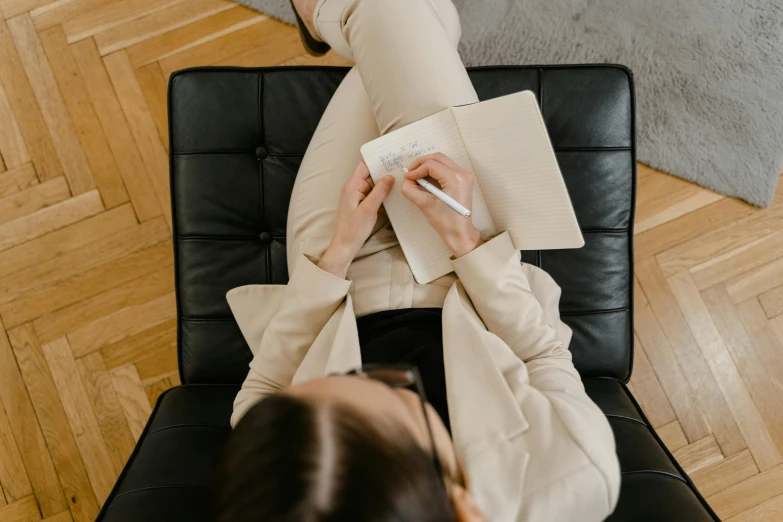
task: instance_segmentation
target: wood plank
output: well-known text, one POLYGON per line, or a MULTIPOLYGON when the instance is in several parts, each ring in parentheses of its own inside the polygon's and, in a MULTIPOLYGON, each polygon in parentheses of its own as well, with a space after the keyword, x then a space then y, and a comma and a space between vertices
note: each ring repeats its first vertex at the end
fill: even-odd
MULTIPOLYGON (((172 244, 167 241, 122 258, 64 282, 55 289, 38 295, 36 301, 43 304, 27 315, 39 315, 43 309, 57 307, 56 311, 43 315, 33 322, 41 342, 48 342, 100 318, 130 306, 141 304, 174 291, 173 261, 172 244), (62 307, 64 303, 72 302, 69 306, 62 307)), ((30 307, 22 307, 26 310, 30 307)))
POLYGON ((635 275, 665 335, 691 389, 706 421, 724 453, 731 456, 747 446, 699 347, 667 283, 653 258, 648 258, 635 263, 635 275))
POLYGON ((73 522, 73 518, 71 516, 70 511, 65 511, 51 517, 48 517, 42 521, 44 522, 73 522))
POLYGON ((38 184, 19 193, 0 199, 0 224, 5 223, 24 216, 63 201, 70 197, 70 190, 67 182, 64 177, 59 177, 41 184, 38 184))
POLYGON ((31 18, 26 15, 8 20, 8 27, 17 47, 22 64, 30 80, 30 84, 45 121, 72 192, 76 195, 90 191, 96 187, 90 167, 70 118, 46 55, 31 18))
POLYGON ((170 56, 160 59, 159 62, 164 75, 168 76, 174 71, 198 65, 213 65, 232 57, 240 55, 258 47, 267 45, 281 38, 285 38, 292 31, 291 27, 275 19, 269 18, 244 28, 224 35, 170 56))
POLYGON ((714 223, 710 224, 710 231, 702 234, 693 239, 661 253, 656 256, 663 274, 667 277, 705 262, 711 259, 758 240, 778 231, 780 227, 780 222, 783 217, 783 205, 774 205, 765 209, 752 213, 746 217, 723 226, 718 226, 714 223))
POLYGON ((99 504, 103 504, 111 491, 117 476, 89 398, 70 348, 65 337, 42 346, 43 353, 48 365, 71 429, 75 435, 76 443, 82 458, 94 492, 99 504))
MULTIPOLYGON (((62 404, 59 398, 41 347, 30 324, 8 331, 11 343, 34 408, 66 498, 70 500, 69 506, 76 522, 91 522, 97 516, 99 509, 84 463, 81 457, 62 404)), ((59 509, 54 513, 44 513, 45 517, 63 510, 59 509)))
POLYGON ((0 153, 6 168, 10 169, 15 167, 19 167, 30 162, 30 157, 25 144, 21 129, 13 112, 7 95, 3 86, 2 82, 0 82, 0 153))
POLYGON ((629 384, 634 388, 634 396, 641 406, 652 426, 656 428, 675 421, 676 417, 661 386, 656 377, 643 348, 643 344, 635 336, 633 373, 629 384))
POLYGON ((354 63, 340 56, 333 49, 326 54, 320 57, 314 57, 306 53, 301 54, 295 58, 282 63, 281 65, 317 65, 340 66, 353 66, 354 63))
POLYGON ((108 30, 126 24, 150 14, 183 2, 184 0, 121 0, 106 4, 98 8, 90 10, 63 22, 62 26, 70 44, 108 30))
POLYGON ((191 0, 185 3, 178 3, 165 9, 152 13, 133 21, 96 34, 95 41, 102 56, 112 53, 208 17, 230 9, 236 7, 236 3, 225 0, 191 0))
POLYGON ((783 518, 783 494, 768 500, 728 520, 727 522, 780 522, 783 518))
POLYGON ((783 456, 783 402, 764 365, 748 335, 730 299, 722 286, 718 285, 702 293, 706 305, 733 359, 749 393, 766 424, 769 433, 779 452, 783 456))
POLYGON ((145 391, 147 395, 150 407, 154 408, 155 404, 162 393, 171 388, 180 384, 178 374, 174 373, 163 379, 159 380, 152 384, 145 386, 145 391))
POLYGON ((115 2, 117 0, 57 0, 32 10, 30 14, 38 31, 42 31, 49 28, 63 23, 83 13, 100 8, 105 5, 115 2))
POLYGON ((0 508, 0 519, 4 522, 25 522, 40 521, 41 515, 34 496, 27 496, 17 501, 10 503, 6 506, 0 508))
POLYGON ((701 350, 736 421, 740 431, 760 469, 765 470, 777 465, 783 460, 768 431, 765 422, 751 397, 728 349, 701 295, 687 272, 684 272, 668 279, 668 283, 701 350))
POLYGON ((144 222, 161 215, 162 211, 155 193, 147 170, 118 100, 93 40, 88 39, 70 47, 83 77, 93 105, 103 128, 121 176, 139 220, 144 222))
POLYGON ((710 435, 702 439, 672 452, 673 455, 685 471, 690 474, 723 460, 724 458, 714 436, 710 435))
POLYGON ((639 340, 643 343, 646 355, 689 441, 696 441, 708 435, 709 429, 703 417, 694 394, 687 381, 669 343, 660 326, 638 282, 634 280, 634 295, 635 306, 634 315, 634 328, 639 340))
POLYGON ((56 26, 41 33, 41 39, 51 64, 54 75, 62 93, 69 114, 95 179, 95 183, 101 194, 106 208, 112 208, 128 201, 128 195, 117 165, 88 93, 87 88, 74 58, 67 43, 61 26, 56 26))
POLYGON ((690 474, 691 478, 696 485, 700 493, 706 497, 714 494, 738 483, 757 474, 759 471, 749 450, 746 449, 735 455, 690 474))
POLYGON ((143 93, 152 117, 158 130, 159 136, 164 147, 168 151, 169 136, 168 131, 167 90, 168 77, 164 77, 159 65, 155 62, 134 71, 143 93))
POLYGON ((124 230, 136 225, 135 215, 130 205, 127 205, 92 216, 38 238, 31 240, 0 253, 0 279, 8 276, 26 268, 30 266, 30 260, 35 259, 37 263, 42 263, 68 252, 78 249, 92 242, 103 238, 112 236, 124 230))
MULTIPOLYGON (((150 221, 128 230, 123 231, 108 238, 93 242, 78 250, 74 250, 54 259, 30 267, 0 281, 0 315, 6 318, 18 320, 32 313, 14 303, 18 299, 22 299, 22 305, 34 305, 44 310, 59 303, 48 305, 38 300, 50 296, 56 296, 65 307, 69 302, 69 292, 74 284, 68 285, 66 280, 149 247, 167 241, 166 225, 161 218, 159 221, 150 221), (65 281, 63 286, 52 289, 47 288, 65 281)), ((95 276, 95 272, 84 275, 84 280, 91 281, 95 276)), ((89 293, 89 289, 77 289, 76 291, 89 293)), ((111 282, 100 282, 104 287, 111 282)))
POLYGON ((740 304, 735 307, 740 317, 760 362, 765 369, 770 378, 779 398, 783 398, 783 356, 783 343, 777 336, 772 325, 768 321, 760 304, 757 299, 751 299, 740 304))
POLYGON ((736 304, 758 295, 772 288, 783 285, 783 256, 773 261, 762 265, 742 273, 724 282, 724 286, 733 303, 736 304))
POLYGON ((173 55, 193 48, 268 19, 265 15, 251 10, 243 6, 235 5, 230 9, 145 40, 127 48, 127 53, 132 65, 135 69, 173 55))
POLYGON ((88 354, 159 324, 177 315, 175 297, 172 293, 142 304, 126 308, 97 320, 72 332, 67 336, 76 357, 81 357, 88 354))
POLYGON ((104 439, 106 442, 116 475, 120 473, 131 454, 135 445, 129 426, 109 372, 100 353, 96 352, 77 360, 79 370, 84 383, 104 439))
MULTIPOLYGON (((173 263, 172 244, 166 241, 122 257, 49 287, 44 287, 26 294, 19 299, 0 307, 0 314, 9 324, 31 320, 48 313, 61 310, 83 299, 87 299, 146 274, 151 274, 162 266, 169 266, 173 263)), ((69 331, 90 320, 86 317, 80 317, 68 327, 69 331)))
POLYGON ((783 465, 779 465, 740 482, 706 498, 710 505, 721 519, 726 519, 743 512, 770 499, 783 494, 783 465))
POLYGON ((3 17, 7 19, 23 14, 55 1, 53 0, 0 0, 0 13, 2 13, 3 17))
POLYGON ((655 430, 670 452, 672 452, 688 445, 688 441, 678 421, 674 420, 668 424, 660 427, 655 430))
POLYGON ((174 373, 178 373, 178 362, 176 342, 176 323, 168 323, 168 344, 159 349, 148 356, 143 358, 138 358, 135 363, 138 372, 143 384, 147 386, 165 377, 174 373))
POLYGON ((679 178, 655 170, 644 165, 638 165, 637 170, 637 200, 634 233, 638 234, 683 216, 724 198, 724 196, 679 178), (640 172, 649 174, 639 176, 640 172))
POLYGON ((95 241, 77 250, 71 251, 49 261, 33 265, 11 276, 0 280, 0 315, 6 310, 2 305, 24 296, 27 292, 61 282, 91 269, 105 264, 166 240, 170 236, 166 226, 162 219, 157 219, 120 232, 110 237, 95 241))
MULTIPOLYGON (((108 368, 111 369, 136 362, 142 382, 146 385, 151 377, 159 375, 158 371, 162 368, 165 374, 171 373, 169 354, 172 350, 176 353, 176 317, 166 321, 116 342, 101 348, 101 352, 108 368), (162 352, 167 355, 161 357, 162 352)), ((174 365, 176 369, 176 355, 174 365)))
POLYGON ((12 168, 0 175, 0 199, 20 192, 26 189, 34 186, 38 184, 38 179, 32 163, 28 163, 12 168))
POLYGON ((167 222, 171 227, 171 214, 168 154, 162 144, 158 131, 148 107, 143 93, 124 50, 105 57, 104 62, 133 135, 138 146, 160 206, 167 222))
POLYGON ((63 228, 102 211, 103 207, 99 193, 95 190, 66 200, 60 203, 4 224, 0 225, 0 252, 10 248, 32 240, 59 229, 63 228))
POLYGON ((13 436, 35 495, 45 517, 60 512, 68 507, 49 452, 24 382, 3 325, 0 321, 0 401, 8 418, 13 436))
POLYGON ((721 227, 745 217, 755 212, 757 208, 738 200, 731 198, 725 198, 690 213, 647 231, 634 235, 634 252, 636 259, 642 259, 649 256, 655 255, 679 245, 695 239, 712 230, 721 227))
POLYGON ((757 297, 767 317, 772 318, 779 316, 783 313, 783 285, 782 285, 762 293, 757 297))
POLYGON ((699 264, 689 269, 698 289, 703 290, 743 273, 750 269, 760 266, 783 256, 783 232, 777 232, 763 237, 699 264))
POLYGON ((135 441, 138 441, 142 432, 151 413, 151 408, 145 391, 134 365, 127 365, 111 371, 111 376, 121 404, 125 413, 130 429, 135 441))
POLYGON ((18 447, 14 437, 12 428, 4 407, 0 401, 0 482, 4 491, 4 501, 10 503, 33 494, 33 490, 18 447))
POLYGON ((301 51, 300 44, 300 37, 296 31, 292 30, 280 34, 279 36, 256 47, 246 51, 238 55, 229 57, 215 63, 215 65, 222 66, 253 67, 262 67, 278 65, 299 55, 301 51))
POLYGON ((24 118, 16 120, 30 158, 34 164, 40 180, 53 179, 63 175, 63 169, 53 143, 34 92, 26 73, 10 31, 4 21, 0 20, 0 79, 3 85, 11 111, 17 115, 24 115, 24 118))

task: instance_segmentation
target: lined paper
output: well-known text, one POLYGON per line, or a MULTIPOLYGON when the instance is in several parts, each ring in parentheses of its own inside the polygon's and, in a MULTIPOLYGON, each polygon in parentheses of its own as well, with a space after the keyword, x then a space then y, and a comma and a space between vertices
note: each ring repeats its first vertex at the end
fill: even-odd
MULTIPOLYGON (((452 271, 449 250, 418 208, 403 196, 401 190, 404 174, 401 167, 407 167, 416 158, 422 155, 437 152, 445 154, 463 168, 473 171, 473 167, 464 145, 451 108, 447 109, 432 116, 406 126, 361 146, 361 153, 375 182, 387 173, 395 177, 394 188, 384 202, 384 206, 416 281, 421 284, 427 283, 452 271)), ((477 182, 474 187, 471 219, 484 238, 496 233, 480 188, 477 182)))
POLYGON ((579 248, 585 244, 536 100, 532 92, 524 91, 475 104, 453 108, 453 113, 475 173, 495 224, 499 230, 508 230, 517 249, 524 250, 579 248))
POLYGON ((390 173, 397 180, 393 189, 383 204, 417 282, 426 283, 451 272, 450 252, 418 208, 401 194, 403 171, 416 157, 437 151, 445 154, 462 167, 475 173, 476 180, 473 199, 472 220, 485 239, 499 231, 508 231, 515 246, 521 250, 533 250, 579 248, 585 244, 535 97, 529 90, 478 103, 447 109, 365 144, 360 150, 374 180, 390 173))

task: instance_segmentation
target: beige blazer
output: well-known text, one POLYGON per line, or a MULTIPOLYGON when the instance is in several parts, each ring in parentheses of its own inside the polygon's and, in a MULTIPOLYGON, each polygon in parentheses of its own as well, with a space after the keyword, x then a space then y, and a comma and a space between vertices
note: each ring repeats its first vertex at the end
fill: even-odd
MULTIPOLYGON (((601 521, 613 511, 619 494, 620 474, 613 435, 605 416, 586 394, 567 347, 572 333, 560 320, 558 308, 560 290, 550 276, 538 268, 520 263, 518 252, 505 232, 452 263, 458 280, 448 290, 443 303, 443 344, 448 403, 454 443, 473 497, 490 521, 581 522, 601 521)), ((300 256, 286 286, 254 285, 236 288, 226 296, 240 327, 255 355, 247 378, 233 405, 232 426, 262 397, 295 383, 360 366, 361 356, 350 281, 339 279, 321 270, 305 256, 300 256)))

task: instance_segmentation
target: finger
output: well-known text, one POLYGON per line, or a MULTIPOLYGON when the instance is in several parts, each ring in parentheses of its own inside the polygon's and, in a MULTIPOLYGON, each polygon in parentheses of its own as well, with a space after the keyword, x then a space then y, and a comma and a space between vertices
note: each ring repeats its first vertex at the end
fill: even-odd
POLYGON ((424 178, 428 176, 432 177, 440 183, 441 187, 445 187, 448 182, 455 180, 456 172, 443 164, 432 159, 429 159, 414 169, 409 169, 409 172, 405 174, 405 178, 411 180, 415 180, 424 178))
POLYGON ((364 161, 360 161, 356 168, 351 176, 351 180, 361 180, 365 179, 370 175, 369 170, 364 161))
POLYGON ((420 188, 418 184, 414 181, 406 179, 401 188, 402 194, 410 201, 415 204, 420 208, 430 205, 432 203, 431 199, 436 199, 428 192, 420 188))
POLYGON ((369 172, 364 162, 360 162, 345 183, 343 187, 343 195, 351 201, 358 205, 370 191, 372 187, 368 182, 369 178, 369 172))
POLYGON ((362 161, 357 166, 346 184, 351 187, 366 195, 373 188, 374 184, 370 175, 370 173, 365 163, 362 161))
POLYGON ((362 205, 367 205, 372 212, 377 212, 381 206, 382 203, 391 191, 395 181, 394 176, 386 175, 379 180, 375 185, 375 186, 366 197, 362 203, 362 205))
POLYGON ((408 167, 410 171, 416 168, 425 162, 431 159, 443 164, 448 167, 454 170, 460 170, 460 167, 450 158, 446 155, 440 152, 424 155, 417 158, 408 167))
POLYGON ((372 183, 371 178, 368 177, 367 179, 358 181, 357 183, 358 187, 357 187, 362 193, 366 195, 367 194, 371 191, 374 185, 372 183))

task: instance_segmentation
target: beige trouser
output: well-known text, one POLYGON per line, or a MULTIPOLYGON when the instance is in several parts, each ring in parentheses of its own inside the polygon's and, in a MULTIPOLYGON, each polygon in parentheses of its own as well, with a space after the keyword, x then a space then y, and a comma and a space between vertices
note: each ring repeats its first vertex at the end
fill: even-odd
MULTIPOLYGON (((306 152, 295 182, 289 209, 287 231, 289 272, 300 253, 319 259, 333 236, 341 187, 361 159, 360 146, 381 135, 449 107, 476 102, 478 97, 456 50, 461 32, 457 13, 450 0, 319 0, 315 12, 315 25, 322 38, 338 53, 356 64, 339 86, 320 121, 306 152)), ((353 282, 352 292, 356 316, 389 309, 420 307, 441 307, 454 278, 453 273, 424 286, 416 284, 386 216, 382 213, 372 234, 349 269, 348 276, 353 282)))

